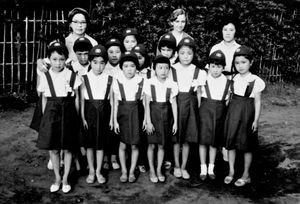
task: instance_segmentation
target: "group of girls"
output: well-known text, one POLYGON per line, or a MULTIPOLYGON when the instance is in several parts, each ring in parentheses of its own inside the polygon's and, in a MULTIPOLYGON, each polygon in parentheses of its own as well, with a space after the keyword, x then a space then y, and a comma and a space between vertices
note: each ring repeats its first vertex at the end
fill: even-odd
POLYGON ((222 29, 224 47, 233 45, 237 47, 231 54, 232 61, 228 61, 228 52, 214 47, 209 56, 208 64, 205 71, 194 64, 196 45, 194 39, 183 31, 188 17, 182 8, 175 10, 172 14, 170 20, 173 30, 160 37, 157 47, 157 54, 152 65, 144 45, 137 42, 137 30, 133 28, 124 29, 121 42, 116 38, 109 39, 105 45, 94 45, 85 32, 88 16, 86 11, 77 7, 69 13, 69 22, 73 32, 66 38, 65 43, 58 41, 50 43, 47 54, 48 59, 38 61, 39 79, 37 89, 41 97, 41 122, 32 121, 39 133, 37 143, 38 148, 49 150, 50 158, 55 174, 55 181, 50 187, 50 192, 56 192, 62 187, 64 193, 70 192, 71 188, 68 179, 73 154, 80 146, 82 155, 86 150, 89 172, 86 183, 105 183, 106 179, 101 172, 105 162, 109 160, 114 170, 119 168, 116 155, 118 155, 121 168, 120 182, 136 182, 135 168, 139 166, 140 171, 145 171, 143 166, 148 162, 150 182, 165 182, 166 178, 163 169, 164 162, 174 161, 173 175, 177 178, 189 179, 190 175, 186 167, 189 156, 191 142, 199 144, 200 166, 200 179, 215 179, 214 167, 217 150, 223 147, 228 150, 229 172, 223 183, 230 184, 236 176, 234 169, 236 150, 244 151, 244 171, 241 177, 234 182, 237 187, 251 182, 249 172, 252 159, 252 152, 257 144, 257 130, 261 104, 261 94, 266 84, 257 76, 249 72, 253 62, 253 55, 251 49, 245 46, 236 46, 234 39, 235 25, 231 23, 226 24, 222 29), (64 175, 60 175, 60 159, 64 159, 64 175), (68 69, 66 62, 73 52, 77 59, 72 59, 68 69), (207 166, 206 158, 209 151, 209 161, 207 166), (157 158, 154 158, 154 153, 157 148, 157 158), (129 169, 126 161, 130 160, 129 169), (60 157, 60 151, 65 153, 60 157))

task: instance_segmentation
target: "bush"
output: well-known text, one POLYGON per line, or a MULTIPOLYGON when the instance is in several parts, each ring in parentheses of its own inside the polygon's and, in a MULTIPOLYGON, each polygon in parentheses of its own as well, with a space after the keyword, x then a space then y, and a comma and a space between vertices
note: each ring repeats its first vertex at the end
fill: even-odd
POLYGON ((104 44, 109 37, 119 37, 124 29, 130 27, 137 27, 141 38, 139 42, 144 42, 150 52, 154 53, 159 37, 170 30, 167 20, 170 14, 175 8, 182 7, 188 12, 189 18, 189 22, 185 31, 195 38, 197 45, 197 55, 201 63, 205 63, 209 51, 212 46, 221 40, 219 36, 220 26, 218 26, 223 18, 229 15, 236 16, 240 22, 239 34, 237 41, 241 44, 248 45, 254 49, 257 61, 262 57, 265 61, 269 61, 279 67, 284 80, 291 81, 295 79, 294 77, 299 71, 295 69, 299 64, 300 31, 299 27, 300 23, 299 12, 299 4, 297 1, 255 0, 234 0, 230 1, 224 0, 210 0, 198 1, 194 0, 184 1, 174 0, 168 1, 146 0, 99 1, 96 5, 91 14, 92 24, 89 31, 98 42, 104 44))

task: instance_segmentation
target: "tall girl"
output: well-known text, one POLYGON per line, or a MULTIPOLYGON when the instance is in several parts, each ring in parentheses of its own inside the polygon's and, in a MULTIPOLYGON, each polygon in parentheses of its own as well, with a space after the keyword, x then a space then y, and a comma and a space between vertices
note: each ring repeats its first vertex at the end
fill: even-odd
POLYGON ((101 184, 106 182, 106 180, 101 173, 101 170, 103 158, 103 149, 106 144, 107 138, 109 133, 109 129, 113 129, 113 115, 111 108, 113 105, 111 83, 112 85, 112 77, 107 74, 103 73, 107 59, 107 53, 105 49, 102 45, 97 45, 90 50, 89 59, 91 63, 91 70, 87 74, 83 76, 84 83, 81 87, 81 114, 84 128, 87 129, 87 133, 85 141, 87 152, 87 157, 89 168, 89 174, 85 181, 88 183, 93 183, 96 175, 97 181, 101 184), (94 151, 96 151, 96 162, 97 166, 95 172, 94 163, 94 151))
POLYGON ((198 134, 199 114, 198 109, 200 105, 201 99, 201 93, 200 86, 205 85, 206 77, 206 72, 196 67, 192 62, 194 57, 195 49, 195 43, 193 39, 186 37, 181 40, 177 48, 179 58, 179 62, 174 65, 171 74, 170 74, 173 79, 178 85, 179 92, 177 100, 178 106, 178 134, 173 137, 174 147, 174 158, 175 162, 174 175, 176 177, 182 177, 189 180, 190 176, 186 169, 186 166, 189 153, 189 143, 198 143, 198 134), (180 147, 182 144, 182 161, 181 166, 179 161, 180 147))
POLYGON ((165 145, 171 141, 171 135, 176 133, 178 128, 177 121, 177 107, 176 96, 178 93, 178 89, 177 84, 167 77, 170 69, 170 62, 168 58, 160 55, 155 58, 154 62, 153 67, 155 71, 155 76, 148 80, 145 86, 146 102, 146 113, 147 123, 146 127, 148 135, 148 159, 150 170, 149 178, 151 182, 156 183, 159 181, 164 183, 165 177, 162 173, 162 162, 163 164, 165 150, 164 149, 165 145), (156 172, 154 166, 154 156, 153 158, 154 150, 156 145, 158 146, 157 155, 157 161, 156 172))
POLYGON ((143 90, 144 79, 136 74, 136 69, 139 65, 137 56, 132 52, 126 52, 122 57, 120 62, 120 66, 124 74, 119 74, 113 83, 114 99, 114 129, 117 134, 120 134, 119 156, 122 172, 120 179, 121 182, 135 182, 136 178, 134 172, 136 166, 139 153, 138 145, 140 144, 140 137, 141 133, 142 125, 144 118, 141 118, 143 110, 142 98, 144 98, 142 94, 143 90), (131 163, 129 171, 129 177, 126 165, 126 159, 125 155, 126 145, 131 145, 131 163))
POLYGON ((71 189, 68 179, 71 165, 72 155, 72 150, 76 150, 78 148, 78 144, 76 144, 77 138, 73 138, 78 134, 78 128, 79 124, 78 117, 79 105, 78 88, 81 83, 80 79, 71 71, 65 68, 65 63, 68 52, 66 47, 62 43, 56 42, 49 47, 48 54, 50 61, 51 68, 41 76, 40 83, 38 90, 39 92, 43 93, 43 116, 41 121, 37 143, 37 148, 50 150, 50 157, 53 165, 55 177, 55 181, 50 188, 50 192, 55 192, 59 190, 62 182, 62 191, 67 194, 71 189), (59 167, 60 161, 59 150, 64 150, 64 173, 62 179, 61 177, 59 167))
POLYGON ((238 150, 244 154, 244 170, 242 176, 235 183, 236 186, 243 186, 246 184, 251 182, 249 171, 252 161, 252 153, 257 145, 258 141, 257 128, 258 130, 258 122, 261 110, 261 92, 265 89, 265 84, 263 80, 250 72, 253 61, 253 57, 250 47, 242 46, 235 51, 233 59, 233 64, 234 68, 238 73, 233 79, 232 93, 233 93, 232 99, 230 102, 225 121, 225 128, 224 132, 225 136, 225 146, 229 152, 229 174, 225 177, 224 182, 227 184, 231 183, 235 175, 235 171, 234 166, 235 164, 236 150, 238 150))

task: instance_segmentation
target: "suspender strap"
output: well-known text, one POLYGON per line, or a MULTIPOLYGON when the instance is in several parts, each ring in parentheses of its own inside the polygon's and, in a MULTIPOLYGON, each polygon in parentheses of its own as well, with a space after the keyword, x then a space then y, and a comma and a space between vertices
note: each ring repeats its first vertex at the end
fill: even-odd
POLYGON ((89 99, 89 100, 93 100, 94 99, 92 94, 90 85, 89 80, 87 76, 88 75, 83 75, 83 77, 85 84, 89 99))
POLYGON ((255 80, 251 82, 250 82, 246 89, 245 94, 244 96, 247 97, 249 97, 251 94, 252 93, 255 81, 255 80))
MULTIPOLYGON (((194 71, 194 73, 193 80, 197 79, 199 74, 200 69, 196 67, 194 71)), ((193 87, 190 87, 190 91, 188 92, 193 93, 194 92, 193 89, 193 87)))
POLYGON ((206 94, 208 99, 211 99, 211 96, 208 84, 207 80, 206 82, 205 88, 206 94))
POLYGON ((50 91, 52 97, 56 97, 56 95, 52 79, 48 70, 46 73, 45 71, 45 74, 48 84, 50 91))
POLYGON ((152 101, 156 102, 157 101, 156 96, 156 94, 155 87, 152 83, 151 88, 152 101))
POLYGON ((167 88, 166 93, 166 101, 167 103, 170 99, 171 93, 171 88, 167 88))
POLYGON ((222 100, 225 100, 229 89, 230 84, 230 80, 227 79, 226 84, 223 95, 222 100))
POLYGON ((151 70, 149 69, 147 69, 147 79, 150 79, 151 77, 151 70))
POLYGON ((171 68, 173 80, 174 82, 178 82, 177 78, 177 74, 175 69, 172 67, 171 68))
POLYGON ((70 84, 69 84, 72 90, 72 91, 68 92, 68 95, 66 96, 70 97, 72 93, 74 85, 76 77, 76 73, 72 72, 70 79, 70 84))
POLYGON ((126 101, 125 93, 123 84, 120 83, 119 80, 117 80, 119 87, 121 98, 122 101, 126 101))
POLYGON ((69 68, 69 70, 73 71, 71 72, 78 73, 76 72, 75 72, 73 66, 71 65, 67 67, 69 68))
POLYGON ((144 80, 143 78, 142 80, 138 85, 138 92, 136 94, 136 100, 139 100, 141 97, 142 91, 144 80))
POLYGON ((234 94, 234 80, 231 80, 230 86, 232 94, 234 94))
POLYGON ((108 80, 107 84, 106 91, 104 99, 105 101, 108 97, 108 93, 109 94, 112 82, 112 78, 113 80, 112 76, 108 76, 108 80))

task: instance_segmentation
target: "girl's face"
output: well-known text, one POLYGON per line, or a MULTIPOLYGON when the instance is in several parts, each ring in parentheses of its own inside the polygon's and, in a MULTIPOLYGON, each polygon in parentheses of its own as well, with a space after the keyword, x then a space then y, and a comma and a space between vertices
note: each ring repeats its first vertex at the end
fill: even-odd
POLYGON ((105 61, 102 57, 98 56, 100 57, 94 57, 91 62, 91 66, 92 70, 95 75, 98 75, 102 73, 105 67, 105 61))
POLYGON ((77 57, 79 63, 84 66, 88 64, 88 56, 89 52, 87 51, 78 51, 75 53, 77 57))
POLYGON ((234 60, 234 64, 236 69, 241 75, 245 75, 245 74, 249 73, 249 70, 252 64, 252 61, 251 61, 244 56, 236 56, 234 60))
POLYGON ((165 46, 160 48, 162 49, 160 51, 162 56, 166 57, 170 59, 172 57, 173 53, 173 49, 169 48, 165 46))
POLYGON ((108 54, 108 59, 111 65, 115 65, 114 66, 118 64, 120 60, 121 56, 121 50, 119 46, 112 46, 107 50, 108 54))
POLYGON ((74 15, 72 19, 72 23, 71 21, 70 26, 71 28, 73 33, 79 35, 83 35, 85 32, 87 27, 87 23, 84 15, 79 13, 75 15, 74 15))
POLYGON ((234 40, 236 31, 234 24, 230 23, 226 25, 225 25, 222 30, 223 38, 225 42, 232 42, 234 40))
POLYGON ((124 75, 127 79, 130 79, 134 77, 136 72, 136 65, 131 61, 125 61, 123 64, 122 68, 124 75))
POLYGON ((137 45, 137 41, 134 35, 129 35, 127 36, 126 36, 123 42, 124 46, 126 50, 127 51, 131 51, 133 47, 137 45))
POLYGON ((173 30, 178 32, 182 32, 186 24, 186 16, 184 14, 180 14, 182 15, 179 15, 175 21, 171 22, 172 26, 173 26, 173 30))
POLYGON ((55 51, 51 53, 50 58, 50 63, 53 70, 57 72, 60 72, 65 66, 66 57, 63 55, 61 55, 55 51))
POLYGON ((191 64, 194 56, 194 52, 193 51, 190 47, 186 46, 182 46, 179 50, 178 54, 180 63, 183 65, 187 66, 191 64))
POLYGON ((139 63, 139 66, 142 67, 144 65, 145 61, 145 57, 139 53, 138 52, 134 53, 137 55, 139 63))
POLYGON ((213 63, 210 63, 209 66, 209 72, 212 77, 217 78, 221 76, 223 70, 223 66, 222 65, 218 65, 213 63))
POLYGON ((157 78, 161 80, 165 80, 167 78, 169 70, 169 65, 165 63, 157 63, 156 66, 155 71, 157 78))

